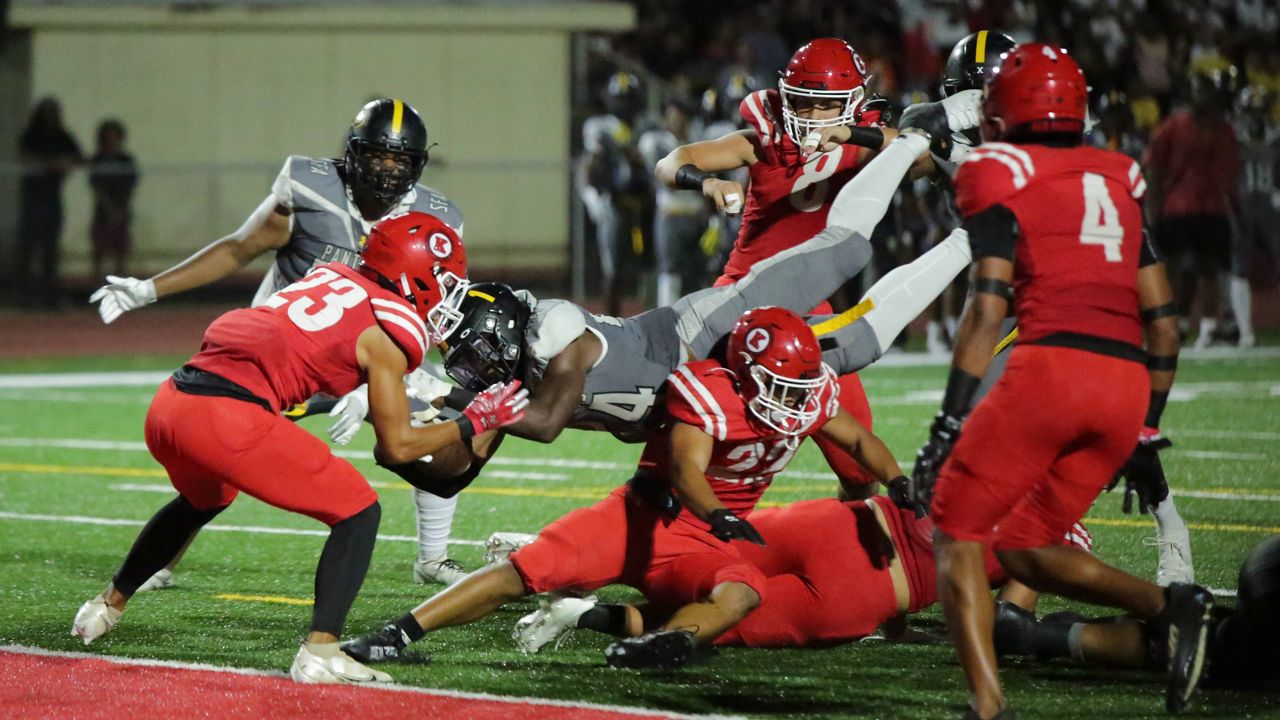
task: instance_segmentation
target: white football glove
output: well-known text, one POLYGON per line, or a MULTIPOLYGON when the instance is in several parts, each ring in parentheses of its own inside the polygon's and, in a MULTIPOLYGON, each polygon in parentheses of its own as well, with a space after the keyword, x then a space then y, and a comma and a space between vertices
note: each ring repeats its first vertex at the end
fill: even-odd
POLYGON ((952 132, 960 132, 978 127, 980 123, 983 91, 979 90, 966 90, 947 97, 939 102, 946 113, 948 126, 952 132))
POLYGON ((150 279, 140 280, 136 278, 106 275, 107 284, 99 288, 89 298, 90 303, 100 302, 98 310, 104 324, 109 324, 126 312, 154 303, 157 299, 154 282, 150 279))
POLYGON ((367 384, 363 384, 341 398, 328 415, 336 418, 329 428, 328 433, 333 443, 339 445, 347 445, 358 432, 368 412, 369 406, 367 384))

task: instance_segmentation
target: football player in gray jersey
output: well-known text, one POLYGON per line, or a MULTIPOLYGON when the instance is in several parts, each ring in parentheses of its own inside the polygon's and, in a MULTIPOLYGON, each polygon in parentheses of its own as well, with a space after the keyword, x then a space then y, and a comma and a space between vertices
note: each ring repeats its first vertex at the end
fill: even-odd
MULTIPOLYGON (((662 414, 652 410, 660 404, 666 377, 682 362, 707 357, 745 310, 772 304, 804 313, 863 268, 872 253, 867 238, 888 207, 899 181, 930 142, 924 134, 904 133, 841 190, 831 207, 827 228, 804 243, 757 264, 748 275, 731 285, 697 291, 671 305, 628 318, 594 315, 565 300, 536 300, 522 292, 522 301, 504 285, 471 285, 460 308, 464 317, 445 344, 445 369, 462 387, 452 388, 432 382, 420 390, 419 397, 444 397, 450 406, 501 380, 520 375, 532 392, 525 420, 505 429, 518 437, 551 443, 565 428, 608 431, 626 442, 639 442, 662 414)), ((909 266, 898 267, 873 287, 858 307, 841 315, 811 318, 824 348, 824 359, 838 372, 852 372, 874 361, 937 292, 921 291, 920 282, 938 276, 952 277, 969 259, 967 237, 955 236, 909 266)), ((458 492, 475 477, 501 438, 491 435, 437 454, 429 461, 391 468, 411 483, 446 494, 458 492)))
MULTIPOLYGON (((274 250, 276 259, 252 301, 255 306, 279 289, 302 278, 315 265, 335 261, 354 267, 368 232, 380 219, 415 210, 438 217, 462 236, 462 212, 442 194, 417 182, 428 160, 428 131, 418 112, 404 100, 387 98, 369 102, 360 109, 348 131, 345 153, 341 159, 288 156, 268 195, 236 231, 212 243, 175 266, 147 279, 107 276, 107 283, 91 296, 105 324, 113 322, 124 313, 151 304, 162 298, 216 282, 243 268, 262 255, 274 250)), ((414 577, 419 583, 438 578, 450 582, 464 573, 447 555, 445 549, 456 501, 417 493, 419 536, 419 562, 415 564, 414 577)), ((172 582, 167 569, 142 588, 164 587, 172 582)), ((359 404, 358 395, 346 404, 359 404)))

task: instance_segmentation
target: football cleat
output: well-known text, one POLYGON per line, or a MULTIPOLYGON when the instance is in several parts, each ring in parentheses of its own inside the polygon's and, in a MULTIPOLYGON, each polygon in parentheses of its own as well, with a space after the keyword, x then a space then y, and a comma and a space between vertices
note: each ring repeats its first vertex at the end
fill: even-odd
POLYGON ((549 642, 555 641, 557 645, 575 629, 578 619, 586 612, 595 606, 597 601, 594 596, 584 599, 562 596, 552 593, 539 598, 539 609, 519 619, 514 628, 512 636, 520 650, 527 654, 535 654, 549 642))
POLYGON ((1167 607, 1162 616, 1169 621, 1167 640, 1169 658, 1166 709, 1171 713, 1179 713, 1187 707, 1202 677, 1208 639, 1208 630, 1214 603, 1213 595, 1203 587, 1180 583, 1171 585, 1166 591, 1167 607))
POLYGON ((367 667, 340 650, 333 657, 323 658, 312 653, 304 641, 296 654, 290 669, 290 677, 296 682, 310 684, 345 684, 388 683, 393 682, 389 674, 367 667))
POLYGON ((413 569, 413 581, 417 584, 440 583, 447 585, 451 585, 459 581, 467 575, 468 571, 458 562, 446 556, 431 560, 416 559, 413 569))
POLYGON ((1184 527, 1180 532, 1161 534, 1153 538, 1144 538, 1143 544, 1156 546, 1158 550, 1158 562, 1156 576, 1156 584, 1167 587, 1175 583, 1183 583, 1188 584, 1194 582, 1194 578, 1189 531, 1184 527))
POLYGON ((373 633, 342 642, 340 646, 341 651, 361 662, 378 662, 398 659, 402 657, 402 651, 413 641, 393 623, 389 623, 373 633))
POLYGON ((139 587, 136 591, 137 593, 155 590, 173 588, 175 585, 172 572, 165 567, 158 571, 139 587))
POLYGON ((1037 623, 1034 614, 1010 602, 999 600, 996 604, 993 633, 994 646, 998 656, 1010 655, 1021 656, 1031 656, 1033 652, 1033 641, 1037 623))
POLYGON ((108 605, 106 601, 106 593, 104 592, 84 603, 78 611, 73 621, 71 632, 72 636, 81 638, 86 646, 99 637, 111 631, 117 624, 123 612, 108 605))
POLYGON ((533 534, 510 532, 495 532, 486 540, 485 545, 484 561, 486 565, 494 565, 506 561, 510 555, 520 548, 534 541, 537 536, 533 534))
POLYGON ((609 645, 604 652, 608 667, 630 669, 674 669, 688 664, 695 654, 695 645, 692 633, 682 630, 652 632, 638 637, 622 639, 609 645))

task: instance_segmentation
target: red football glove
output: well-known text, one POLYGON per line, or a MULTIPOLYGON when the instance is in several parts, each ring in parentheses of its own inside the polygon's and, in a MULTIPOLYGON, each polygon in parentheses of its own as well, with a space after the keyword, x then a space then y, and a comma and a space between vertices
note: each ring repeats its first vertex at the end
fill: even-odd
POLYGON ((463 410, 463 414, 471 423, 476 435, 487 431, 507 426, 523 419, 528 402, 528 390, 522 389, 519 379, 507 383, 494 385, 478 394, 472 402, 463 410))

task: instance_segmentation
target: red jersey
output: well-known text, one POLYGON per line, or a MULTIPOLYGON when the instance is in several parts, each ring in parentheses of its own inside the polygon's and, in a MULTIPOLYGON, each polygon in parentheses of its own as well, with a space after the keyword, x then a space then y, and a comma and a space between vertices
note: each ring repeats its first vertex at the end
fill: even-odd
POLYGON ((233 310, 217 318, 206 331, 200 351, 188 364, 234 382, 281 410, 321 393, 337 397, 346 394, 365 381, 356 359, 356 339, 369 327, 379 325, 405 353, 409 368, 419 367, 428 349, 426 325, 408 302, 342 264, 332 262, 318 267, 299 281, 280 290, 258 307, 233 310))
MULTIPOLYGON (((711 488, 726 508, 740 515, 752 510, 775 476, 785 468, 795 453, 799 439, 815 433, 838 412, 838 386, 833 373, 827 368, 830 380, 819 393, 820 411, 817 417, 794 438, 777 432, 755 419, 735 389, 732 374, 713 359, 684 364, 668 377, 666 411, 671 420, 696 426, 715 439, 712 454, 705 476, 711 488)), ((668 472, 668 431, 664 430, 651 437, 641 457, 640 467, 664 475, 668 472)))
MULTIPOLYGON (((817 153, 805 161, 798 145, 783 129, 781 99, 776 88, 751 93, 740 104, 740 113, 753 133, 750 139, 755 148, 758 161, 750 166, 750 181, 738 236, 724 270, 724 277, 736 280, 746 275, 755 263, 802 243, 825 228, 830 204, 838 192, 857 172, 870 156, 870 152, 853 145, 842 145, 827 153, 817 153)), ((859 122, 870 122, 870 117, 859 122)))
POLYGON ((1232 199, 1235 195, 1240 164, 1240 148, 1231 124, 1220 117, 1203 126, 1195 120, 1191 112, 1185 110, 1174 114, 1161 123, 1154 132, 1148 150, 1148 166, 1158 171, 1162 194, 1157 217, 1199 215, 1230 216, 1232 199))
MULTIPOLYGON (((969 228, 971 218, 998 205, 1010 211, 1016 221, 1015 266, 1013 287, 1020 342, 1033 342, 1055 333, 1090 335, 1141 347, 1142 334, 1136 281, 1143 241, 1141 205, 1146 186, 1137 162, 1119 153, 1087 147, 1063 148, 986 142, 973 151, 960 165, 955 177, 956 203, 969 228)), ((978 254, 980 233, 971 228, 972 241, 978 254)))

